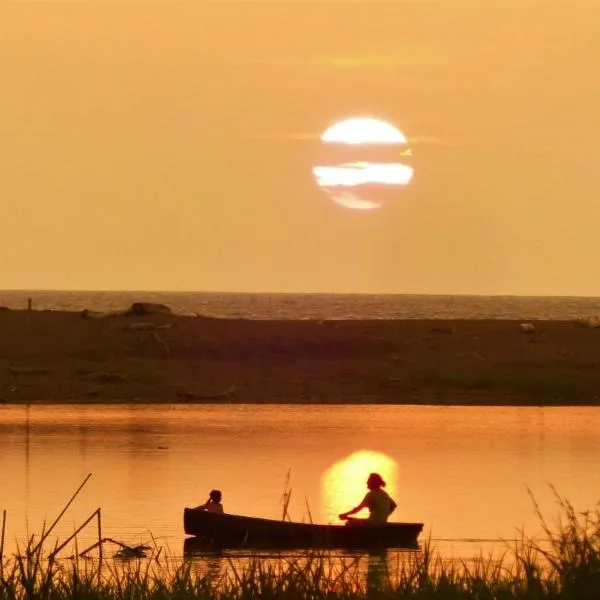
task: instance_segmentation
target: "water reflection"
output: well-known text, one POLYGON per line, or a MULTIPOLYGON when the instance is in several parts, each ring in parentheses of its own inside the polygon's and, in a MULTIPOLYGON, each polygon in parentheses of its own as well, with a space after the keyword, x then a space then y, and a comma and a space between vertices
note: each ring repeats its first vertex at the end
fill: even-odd
POLYGON ((369 552, 366 573, 366 587, 368 596, 381 591, 390 585, 389 559, 387 550, 382 550, 375 552, 369 552))
POLYGON ((347 592, 366 592, 368 597, 376 597, 399 582, 403 574, 415 564, 416 551, 380 550, 367 553, 352 551, 288 551, 284 552, 266 551, 229 550, 222 552, 198 552, 185 554, 185 559, 195 573, 210 577, 213 583, 244 580, 249 576, 268 573, 284 579, 291 573, 306 577, 307 582, 318 580, 333 593, 336 585, 347 592))
POLYGON ((30 412, 30 405, 28 404, 25 410, 24 444, 25 454, 25 498, 27 503, 29 502, 30 494, 30 471, 31 449, 31 435, 30 412))
POLYGON ((339 522, 338 515, 359 504, 367 492, 366 483, 368 475, 372 472, 380 473, 387 484, 387 490, 393 498, 397 493, 398 464, 391 456, 378 452, 364 449, 353 453, 340 460, 326 470, 322 477, 322 513, 325 514, 328 522, 339 522))
MULTIPOLYGON (((6 553, 13 552, 17 540, 22 541, 54 518, 88 472, 94 476, 62 519, 55 533, 63 542, 97 507, 102 507, 103 535, 134 545, 151 542, 152 537, 180 554, 184 536, 182 521, 183 506, 198 505, 213 486, 223 490, 228 513, 281 519, 281 496, 286 472, 291 471, 292 496, 289 511, 293 520, 307 520, 307 500, 315 522, 338 523, 337 514, 357 504, 365 495, 368 472, 381 471, 398 506, 393 520, 425 522, 424 538, 431 532, 436 540, 442 539, 444 555, 471 556, 493 545, 465 540, 513 539, 518 529, 536 536, 540 528, 527 488, 533 491, 542 511, 551 521, 557 512, 556 499, 546 486, 549 481, 581 511, 596 505, 600 479, 600 408, 488 408, 389 406, 246 406, 230 405, 116 406, 6 406, 0 406, 0 481, 11 482, 2 491, 0 509, 7 509, 6 553)), ((78 536, 83 549, 98 539, 92 527, 78 536)))

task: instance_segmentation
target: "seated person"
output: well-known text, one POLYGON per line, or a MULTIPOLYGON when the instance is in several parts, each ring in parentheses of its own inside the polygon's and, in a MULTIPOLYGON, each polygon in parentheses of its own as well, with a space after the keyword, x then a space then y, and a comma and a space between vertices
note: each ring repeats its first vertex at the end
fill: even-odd
POLYGON ((223 506, 221 502, 222 498, 222 494, 220 490, 213 489, 209 494, 209 497, 206 503, 196 507, 196 510, 205 510, 209 512, 218 513, 223 513, 224 511, 223 506))
POLYGON ((384 489, 386 483, 378 473, 371 473, 368 478, 367 485, 369 491, 359 505, 347 512, 339 515, 339 519, 347 520, 349 524, 365 523, 366 524, 381 524, 385 523, 392 512, 396 509, 397 505, 384 489), (370 514, 368 519, 360 519, 349 517, 364 508, 368 508, 370 514))

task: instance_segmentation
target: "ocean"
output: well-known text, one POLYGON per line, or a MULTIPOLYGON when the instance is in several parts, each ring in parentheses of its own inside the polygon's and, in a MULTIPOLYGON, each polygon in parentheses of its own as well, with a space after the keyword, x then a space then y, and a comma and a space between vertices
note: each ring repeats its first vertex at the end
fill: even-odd
POLYGON ((124 309, 137 301, 165 303, 177 314, 208 316, 226 318, 327 320, 336 319, 485 319, 568 320, 600 316, 600 298, 566 297, 486 296, 389 294, 298 294, 264 293, 105 291, 0 290, 0 305, 13 309, 25 309, 30 298, 34 310, 81 311, 85 309, 103 311, 124 309))

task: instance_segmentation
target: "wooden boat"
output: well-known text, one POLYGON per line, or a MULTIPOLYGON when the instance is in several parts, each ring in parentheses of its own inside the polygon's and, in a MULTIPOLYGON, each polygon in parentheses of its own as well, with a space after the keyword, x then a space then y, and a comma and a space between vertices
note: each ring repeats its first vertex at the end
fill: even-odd
POLYGON ((184 508, 184 529, 186 534, 195 537, 186 539, 187 547, 240 548, 244 547, 251 548, 303 548, 307 547, 320 548, 374 547, 393 548, 409 548, 417 546, 417 539, 423 528, 423 523, 387 523, 379 525, 372 525, 365 522, 340 525, 325 525, 291 522, 249 517, 230 514, 219 514, 191 508, 184 508))

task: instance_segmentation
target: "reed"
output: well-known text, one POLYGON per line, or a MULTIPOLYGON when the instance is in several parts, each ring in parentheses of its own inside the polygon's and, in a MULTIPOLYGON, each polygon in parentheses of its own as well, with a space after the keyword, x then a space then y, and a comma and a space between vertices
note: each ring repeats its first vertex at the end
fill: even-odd
POLYGON ((282 505, 282 521, 286 520, 291 521, 291 518, 288 511, 290 500, 291 500, 292 490, 290 486, 291 473, 291 469, 288 469, 285 480, 284 489, 280 501, 282 505))
POLYGON ((428 540, 420 551, 407 553, 395 568, 391 569, 384 555, 372 555, 343 560, 328 553, 310 552, 289 558, 250 557, 245 561, 221 558, 216 568, 206 568, 210 560, 177 561, 169 559, 158 560, 159 548, 150 559, 121 561, 104 557, 101 563, 96 560, 48 561, 38 541, 30 538, 26 551, 0 564, 0 600, 253 600, 257 599, 308 600, 390 600, 394 599, 417 600, 596 600, 600 593, 600 513, 598 509, 579 514, 568 501, 557 496, 561 510, 558 522, 550 526, 538 511, 547 538, 542 543, 523 536, 499 556, 482 556, 473 561, 453 560, 441 556, 428 540), (99 568, 105 569, 99 577, 99 568))
POLYGON ((0 536, 0 562, 2 562, 4 554, 5 529, 6 527, 6 511, 4 508, 2 518, 2 524, 0 536))

